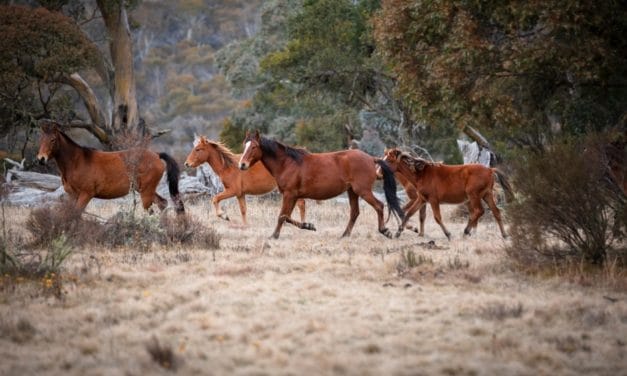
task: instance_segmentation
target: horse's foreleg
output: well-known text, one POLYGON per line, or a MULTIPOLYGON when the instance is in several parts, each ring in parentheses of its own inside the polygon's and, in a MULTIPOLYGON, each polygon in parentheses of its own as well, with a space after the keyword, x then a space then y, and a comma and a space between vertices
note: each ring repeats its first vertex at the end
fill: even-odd
POLYGON ((420 210, 419 218, 420 222, 420 229, 419 236, 424 236, 424 226, 426 218, 426 212, 427 206, 425 205, 423 205, 420 210))
POLYGON ((355 222, 360 213, 358 201, 359 197, 351 188, 347 191, 349 198, 350 212, 350 216, 349 221, 345 230, 341 237, 349 236, 352 231, 355 222))
POLYGON ((447 238, 449 240, 451 239, 451 235, 450 233, 445 226, 442 221, 441 216, 439 204, 437 201, 430 201, 430 203, 435 221, 439 224, 447 238))
POLYGON ((299 209, 301 222, 305 223, 305 216, 306 212, 305 205, 305 200, 303 199, 298 199, 296 203, 296 204, 298 208, 299 209))
POLYGON ((76 200, 74 203, 76 209, 82 212, 86 207, 92 198, 93 197, 92 195, 81 193, 83 194, 79 194, 76 198, 76 200))
POLYGON ((496 205, 492 192, 490 192, 483 197, 483 199, 487 204, 492 212, 497 222, 501 232, 503 238, 507 238, 508 237, 507 233, 506 233, 503 225, 500 211, 496 205))
POLYGON ((279 237, 280 231, 282 227, 284 222, 288 219, 290 219, 290 216, 294 208, 296 202, 295 198, 288 196, 284 194, 283 199, 282 206, 274 233, 273 232, 272 237, 276 239, 279 237))
POLYGON ((405 216, 403 220, 399 226, 398 230, 395 236, 398 238, 405 227, 406 229, 407 223, 412 216, 420 209, 424 207, 425 202, 419 198, 416 198, 416 199, 412 201, 410 206, 409 206, 405 212, 405 216))
POLYGON ((483 215, 484 211, 480 197, 469 197, 469 203, 470 217, 467 225, 464 231, 464 235, 470 235, 472 229, 476 227, 479 219, 483 215))
POLYGON ((246 217, 247 208, 246 204, 245 197, 244 195, 237 197, 238 202, 242 219, 242 221, 244 226, 247 226, 247 222, 246 217))
POLYGON ((219 193, 212 198, 212 203, 214 207, 215 213, 218 217, 228 221, 229 219, 228 215, 223 211, 222 210, 219 205, 222 200, 230 198, 236 196, 234 192, 230 190, 226 189, 225 191, 219 193))

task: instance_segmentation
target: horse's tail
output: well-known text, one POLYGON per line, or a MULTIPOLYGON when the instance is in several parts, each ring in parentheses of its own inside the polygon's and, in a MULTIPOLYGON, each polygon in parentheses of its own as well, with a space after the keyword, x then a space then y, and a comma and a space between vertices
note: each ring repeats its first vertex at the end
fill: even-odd
POLYGON ((496 168, 492 169, 505 193, 506 201, 508 203, 513 201, 514 199, 514 195, 513 190, 507 179, 506 175, 503 172, 496 168))
POLYGON ((164 160, 166 164, 166 168, 168 184, 169 192, 172 199, 175 205, 176 211, 178 213, 182 213, 185 211, 183 203, 180 197, 179 189, 178 185, 179 181, 180 170, 178 165, 172 157, 166 153, 158 153, 159 157, 164 160))
POLYGON ((383 175, 383 181, 385 197, 389 207, 390 211, 395 213, 401 221, 404 219, 404 213, 400 205, 399 200, 396 193, 396 182, 394 174, 389 167, 386 162, 380 159, 375 159, 375 163, 379 165, 382 171, 383 175))

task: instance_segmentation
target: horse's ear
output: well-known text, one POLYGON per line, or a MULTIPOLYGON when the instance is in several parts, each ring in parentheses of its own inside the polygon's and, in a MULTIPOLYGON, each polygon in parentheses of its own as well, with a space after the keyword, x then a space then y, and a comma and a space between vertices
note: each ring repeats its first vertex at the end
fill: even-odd
POLYGON ((255 137, 256 141, 259 141, 260 139, 260 135, 258 130, 256 130, 255 133, 255 137))
POLYGON ((194 138, 193 145, 194 147, 198 145, 200 141, 200 136, 196 133, 194 133, 194 138))

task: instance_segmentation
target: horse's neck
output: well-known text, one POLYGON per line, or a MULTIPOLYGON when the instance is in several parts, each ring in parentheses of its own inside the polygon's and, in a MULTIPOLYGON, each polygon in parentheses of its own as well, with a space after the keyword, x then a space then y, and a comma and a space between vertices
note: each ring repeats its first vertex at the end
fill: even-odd
POLYGON ((234 168, 234 166, 227 167, 222 157, 218 151, 210 152, 206 162, 209 164, 216 174, 220 176, 234 168))
POLYGON ((284 166, 288 158, 282 151, 278 151, 274 157, 271 157, 264 154, 260 162, 262 162, 271 175, 276 178, 280 172, 284 170, 284 166))
POLYGON ((55 156, 56 163, 60 170, 62 175, 66 175, 70 168, 71 169, 77 167, 77 162, 79 153, 83 151, 81 147, 74 144, 70 141, 63 135, 58 140, 62 140, 59 145, 59 148, 55 156))

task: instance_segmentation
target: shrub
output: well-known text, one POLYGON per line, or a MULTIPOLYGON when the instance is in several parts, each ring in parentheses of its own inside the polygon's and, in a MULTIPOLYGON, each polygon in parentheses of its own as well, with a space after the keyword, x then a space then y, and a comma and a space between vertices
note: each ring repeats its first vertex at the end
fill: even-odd
POLYGON ((511 225, 512 245, 507 250, 508 254, 520 263, 541 265, 549 261, 560 264, 566 261, 581 260, 594 264, 603 264, 608 258, 624 260, 627 253, 625 242, 625 198, 622 192, 618 192, 606 181, 606 170, 598 153, 583 151, 582 142, 568 142, 561 144, 557 144, 545 152, 525 155, 516 161, 516 173, 513 181, 520 199, 507 210, 511 225))

